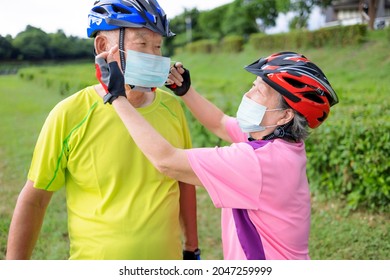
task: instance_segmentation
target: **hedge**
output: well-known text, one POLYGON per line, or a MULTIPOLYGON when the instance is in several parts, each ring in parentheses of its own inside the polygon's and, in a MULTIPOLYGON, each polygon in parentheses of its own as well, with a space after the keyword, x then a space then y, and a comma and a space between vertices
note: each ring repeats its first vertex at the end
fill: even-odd
POLYGON ((249 39, 249 44, 255 49, 276 49, 317 48, 328 46, 347 46, 353 44, 358 44, 364 42, 367 34, 367 25, 358 24, 358 25, 332 27, 324 28, 314 31, 298 31, 287 33, 268 35, 261 33, 252 34, 249 39))
MULTIPOLYGON (((268 35, 263 33, 257 33, 249 35, 249 44, 255 49, 297 49, 320 48, 326 46, 347 46, 364 42, 367 35, 367 26, 362 24, 355 25, 347 26, 328 27, 313 31, 297 31, 286 33, 268 35)), ((240 53, 244 48, 245 42, 243 36, 233 35, 224 37, 221 41, 205 39, 192 42, 187 44, 184 51, 191 53, 214 53, 219 51, 240 53)))
POLYGON ((390 201, 390 163, 389 159, 390 153, 390 116, 378 115, 389 111, 389 104, 369 106, 365 109, 378 110, 377 116, 367 116, 362 108, 353 112, 343 111, 345 115, 353 118, 340 116, 336 119, 326 122, 312 133, 306 142, 308 165, 307 171, 313 194, 317 197, 327 199, 337 198, 346 201, 348 208, 353 209, 362 208, 374 211, 389 211, 390 201))

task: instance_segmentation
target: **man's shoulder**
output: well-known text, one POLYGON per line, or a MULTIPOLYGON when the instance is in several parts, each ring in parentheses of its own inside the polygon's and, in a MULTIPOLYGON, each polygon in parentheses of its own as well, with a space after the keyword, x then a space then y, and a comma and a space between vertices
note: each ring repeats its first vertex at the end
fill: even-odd
POLYGON ((164 104, 164 106, 168 107, 173 110, 177 110, 182 111, 183 109, 180 98, 173 94, 167 91, 159 89, 157 89, 157 94, 159 94, 160 98, 159 97, 160 103, 160 104, 164 104))
POLYGON ((178 98, 173 94, 165 90, 158 88, 157 87, 156 92, 161 95, 162 99, 165 100, 169 101, 178 102, 178 98))
POLYGON ((75 103, 85 104, 86 103, 95 102, 99 99, 95 95, 97 94, 93 86, 89 86, 78 91, 65 98, 61 101, 58 103, 56 107, 61 107, 74 106, 75 103))
POLYGON ((99 99, 96 92, 93 87, 94 86, 89 86, 65 98, 56 104, 52 110, 50 114, 61 115, 71 113, 81 113, 84 109, 88 111, 93 106, 97 103, 99 99))

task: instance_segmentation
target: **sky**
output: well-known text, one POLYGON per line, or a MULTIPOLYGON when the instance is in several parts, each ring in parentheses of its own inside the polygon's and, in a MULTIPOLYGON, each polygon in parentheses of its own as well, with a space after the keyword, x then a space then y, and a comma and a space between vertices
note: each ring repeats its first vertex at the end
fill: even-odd
MULTIPOLYGON (((68 0, 64 1, 44 0, 18 0, 15 5, 12 1, 7 1, 1 5, 3 11, 0 17, 0 36, 10 35, 14 38, 20 32, 24 31, 28 24, 41 29, 47 33, 55 33, 61 28, 67 36, 77 36, 81 38, 87 38, 86 31, 88 23, 88 13, 95 0, 68 0), (16 4, 19 9, 14 8, 16 4)), ((185 9, 189 9, 196 8, 201 11, 209 10, 222 5, 233 2, 233 0, 158 0, 160 4, 169 18, 172 18, 184 12, 185 9)), ((279 17, 276 27, 266 30, 269 34, 288 31, 288 21, 289 15, 279 17)), ((316 19, 309 21, 309 29, 316 29, 322 24, 321 19, 315 10, 311 18, 316 19)))
MULTIPOLYGON (((17 2, 7 1, 1 5, 3 11, 0 17, 0 36, 10 35, 14 38, 19 32, 24 31, 28 24, 41 29, 47 33, 55 33, 61 28, 67 36, 72 35, 87 39, 86 30, 88 23, 88 14, 95 0, 68 0, 64 1, 44 0, 18 0, 17 2)), ((189 9, 196 8, 201 11, 209 10, 222 5, 233 2, 232 0, 158 0, 159 3, 169 18, 172 18, 184 12, 185 8, 189 9)))

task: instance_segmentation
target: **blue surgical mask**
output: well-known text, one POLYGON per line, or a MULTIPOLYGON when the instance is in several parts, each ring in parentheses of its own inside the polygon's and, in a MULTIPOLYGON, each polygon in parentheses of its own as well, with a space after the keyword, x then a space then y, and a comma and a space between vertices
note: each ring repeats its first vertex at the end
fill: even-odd
POLYGON ((261 105, 244 95, 238 109, 237 114, 237 120, 240 127, 243 132, 247 133, 252 132, 263 131, 267 128, 276 126, 278 125, 261 126, 260 123, 262 122, 265 112, 270 111, 277 111, 283 109, 273 109, 267 110, 267 107, 261 105))
POLYGON ((147 88, 151 88, 163 86, 167 79, 169 74, 170 68, 170 58, 166 57, 149 54, 144 53, 131 50, 127 50, 126 67, 124 75, 125 83, 133 86, 147 88))

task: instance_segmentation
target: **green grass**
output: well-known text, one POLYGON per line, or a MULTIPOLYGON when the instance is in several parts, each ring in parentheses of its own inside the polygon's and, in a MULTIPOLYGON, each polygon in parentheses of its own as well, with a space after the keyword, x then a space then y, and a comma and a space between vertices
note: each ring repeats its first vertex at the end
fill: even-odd
POLYGON ((312 221, 311 236, 309 246, 312 259, 349 260, 386 260, 390 259, 390 233, 389 213, 380 215, 378 214, 372 214, 362 211, 351 212, 347 211, 337 202, 329 202, 325 203, 317 201, 314 197, 312 205, 312 221))
MULTIPOLYGON (((23 79, 18 76, 0 76, 0 205, 0 259, 4 259, 9 224, 18 194, 25 182, 35 142, 43 122, 51 108, 59 101, 69 94, 86 85, 94 82, 93 63, 30 68, 22 69, 23 79)), ((362 210, 352 212, 346 210, 342 201, 323 201, 313 196, 312 213, 312 223, 310 241, 310 253, 312 259, 362 259, 390 259, 390 212, 374 213, 362 210)), ((365 106, 368 99, 381 103, 381 98, 388 98, 390 87, 390 56, 388 50, 389 42, 379 33, 375 32, 370 35, 371 40, 363 45, 339 49, 327 48, 315 50, 299 50, 322 67, 339 94, 341 101, 335 111, 334 118, 349 117, 349 110, 353 110, 354 106, 365 106)), ((198 54, 182 54, 172 59, 182 61, 190 69, 193 83, 198 90, 225 110, 235 112, 242 95, 250 86, 254 79, 253 75, 244 71, 243 67, 261 56, 267 55, 273 51, 247 49, 243 53, 206 55, 198 54)), ((66 259, 68 255, 68 247, 65 200, 63 189, 53 196, 47 213, 41 235, 33 255, 33 259, 66 259)), ((220 210, 215 208, 204 189, 198 188, 198 226, 203 259, 222 259, 220 228, 220 210)), ((199 145, 200 139, 194 139, 194 146, 199 145)))
MULTIPOLYGON (((0 94, 2 101, 0 104, 0 117, 2 121, 0 128, 0 259, 4 258, 6 242, 10 220, 17 197, 26 180, 27 173, 31 158, 34 145, 41 127, 52 106, 64 97, 52 89, 38 86, 31 82, 23 81, 16 76, 0 76, 0 94)), ((57 195, 55 195, 52 202, 49 207, 38 245, 34 254, 34 258, 39 259, 64 259, 67 255, 67 238, 66 211, 63 190, 57 195)))

